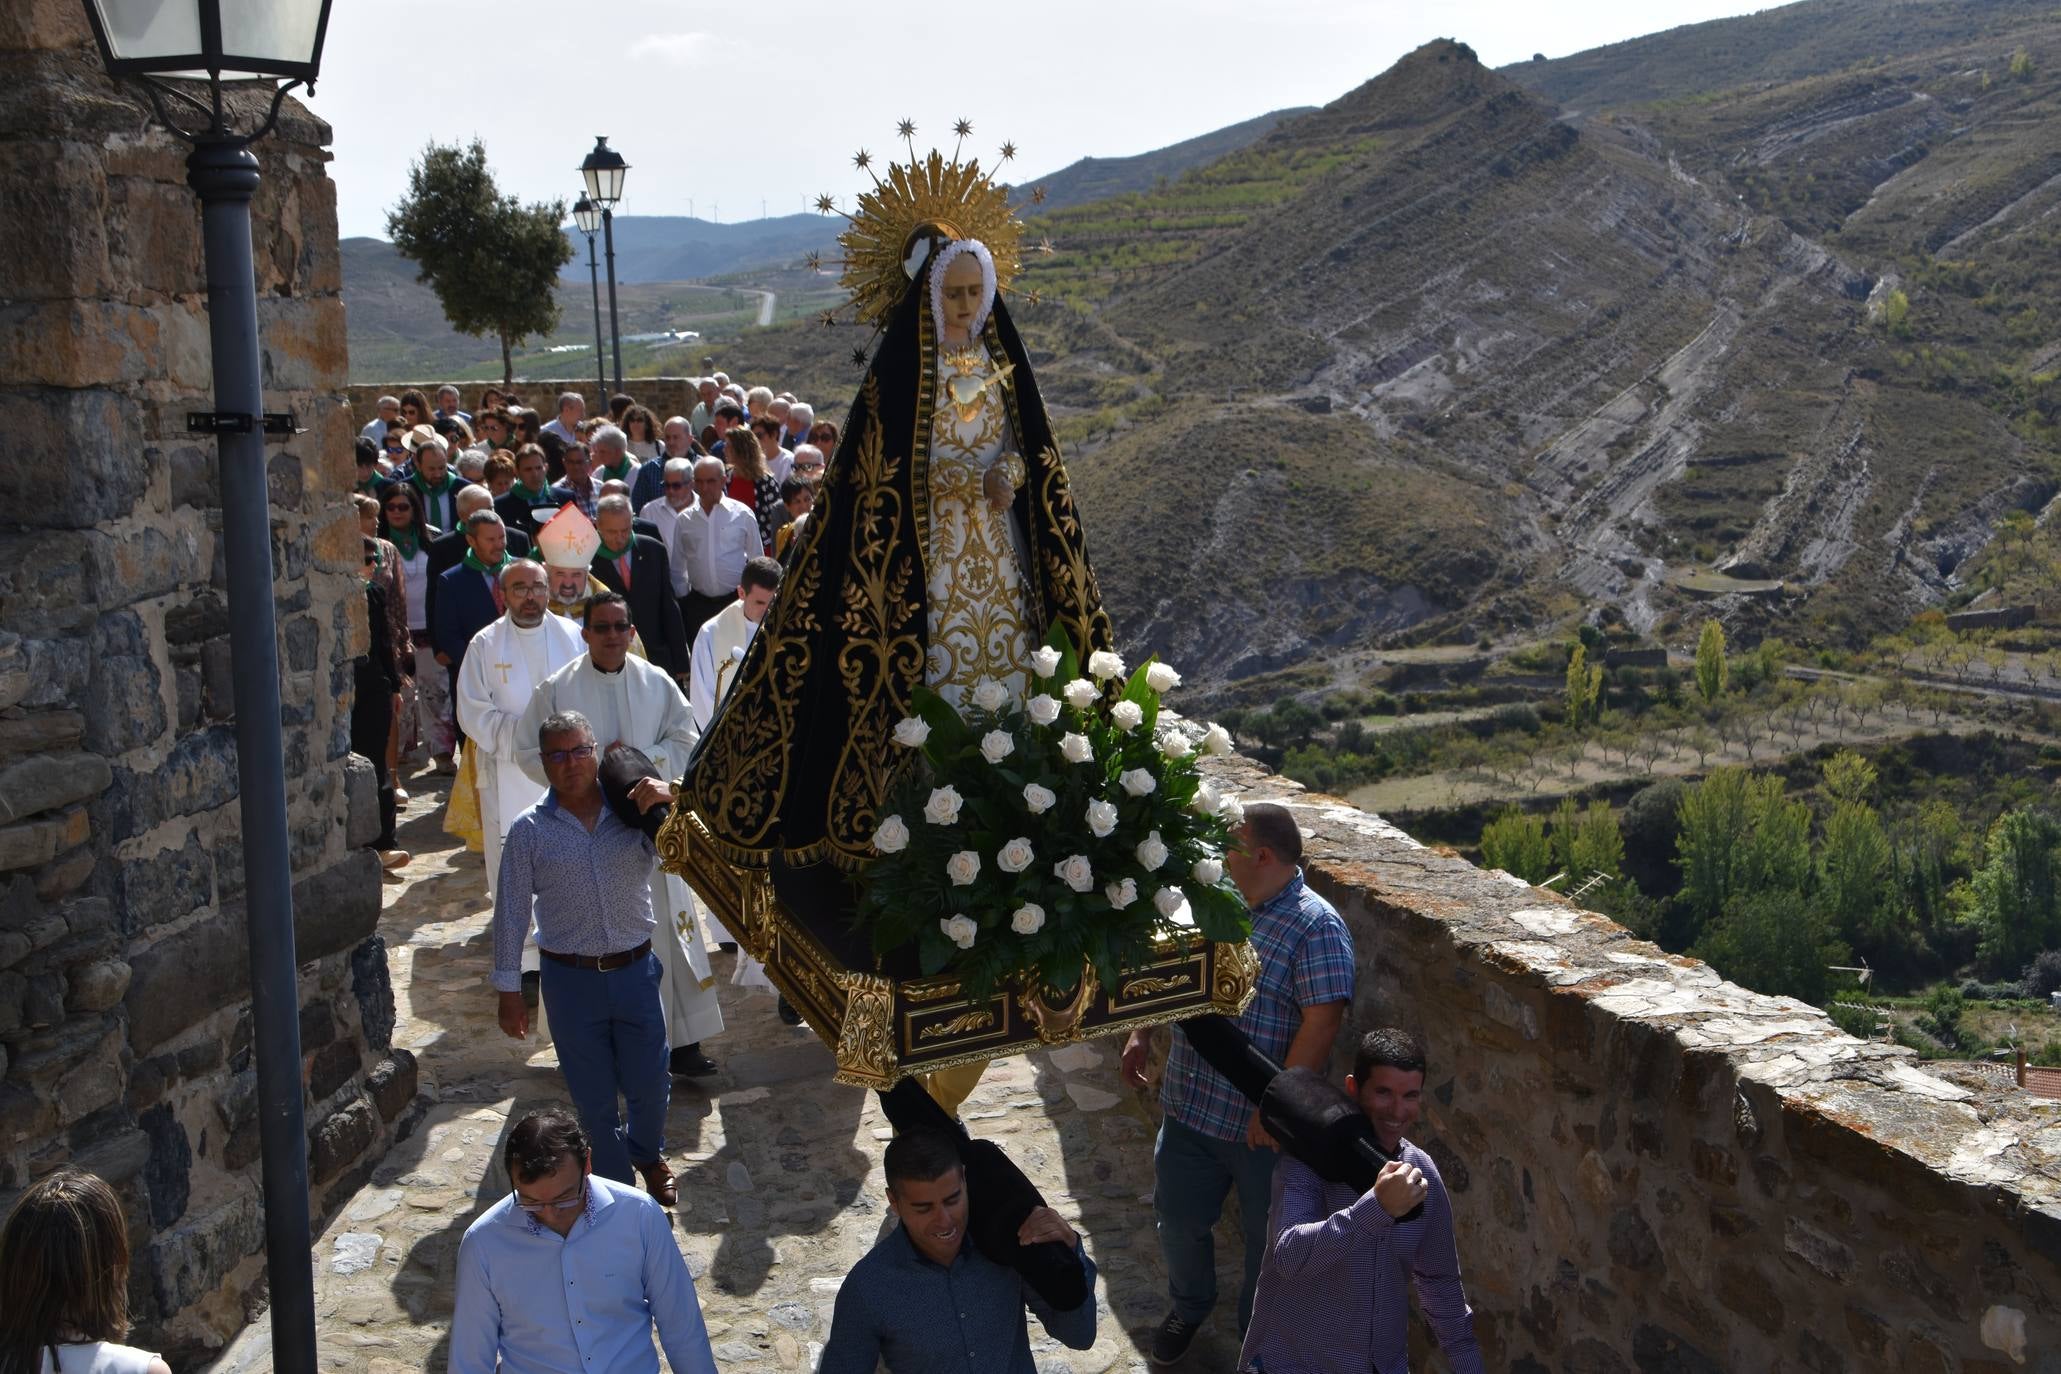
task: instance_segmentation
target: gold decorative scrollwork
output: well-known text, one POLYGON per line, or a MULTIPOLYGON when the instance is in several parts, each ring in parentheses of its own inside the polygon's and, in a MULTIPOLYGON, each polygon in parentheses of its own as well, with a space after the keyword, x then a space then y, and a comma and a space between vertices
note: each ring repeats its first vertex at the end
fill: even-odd
POLYGON ((1082 978, 1075 991, 1066 1002, 1056 1004, 1046 999, 1044 987, 1034 986, 1022 989, 1016 999, 1019 1010, 1036 1030, 1040 1041, 1048 1045, 1070 1044, 1085 1039, 1084 1014, 1095 998, 1099 984, 1092 965, 1084 965, 1082 978))
POLYGON ((1154 995, 1193 986, 1194 981, 1191 975, 1184 973, 1166 977, 1146 976, 1131 979, 1124 984, 1119 995, 1121 1000, 1154 995))
POLYGON ((994 1012, 986 1010, 978 1010, 963 1013, 948 1020, 921 1027, 917 1034, 918 1041, 940 1038, 949 1038, 972 1031, 992 1029, 996 1022, 994 1012))
POLYGON ((842 979, 846 993, 845 1013, 835 1054, 837 1066, 834 1081, 868 1087, 890 1087, 895 1080, 896 1057, 893 1030, 893 983, 878 975, 851 974, 842 979))
POLYGON ((1247 941, 1217 942, 1213 946, 1212 1009, 1227 1015, 1235 1015, 1242 1012, 1256 988, 1260 972, 1259 958, 1247 941))

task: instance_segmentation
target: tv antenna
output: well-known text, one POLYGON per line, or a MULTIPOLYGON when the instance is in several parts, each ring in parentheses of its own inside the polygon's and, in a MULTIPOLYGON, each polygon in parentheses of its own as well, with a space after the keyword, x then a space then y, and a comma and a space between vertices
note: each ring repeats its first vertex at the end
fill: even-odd
POLYGON ((1859 967, 1845 966, 1827 966, 1828 971, 1843 972, 1854 974, 1858 983, 1865 989, 1870 986, 1872 977, 1872 970, 1863 955, 1859 967))

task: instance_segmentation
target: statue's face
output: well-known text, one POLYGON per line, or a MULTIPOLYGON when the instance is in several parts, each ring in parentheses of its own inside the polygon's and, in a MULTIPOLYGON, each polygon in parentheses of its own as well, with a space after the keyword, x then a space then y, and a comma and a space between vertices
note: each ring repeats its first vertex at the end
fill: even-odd
POLYGON ((941 293, 943 320, 947 334, 960 338, 968 336, 982 301, 983 274, 979 261, 970 253, 964 253, 952 260, 946 269, 941 293))

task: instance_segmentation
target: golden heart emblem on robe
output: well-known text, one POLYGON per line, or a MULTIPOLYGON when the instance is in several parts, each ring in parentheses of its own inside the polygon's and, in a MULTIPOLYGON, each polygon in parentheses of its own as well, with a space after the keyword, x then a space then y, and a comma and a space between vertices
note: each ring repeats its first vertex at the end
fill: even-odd
POLYGON ((957 412, 960 423, 969 425, 978 417, 985 404, 985 393, 1003 381, 1013 369, 1014 363, 1003 366, 990 375, 959 373, 947 379, 947 392, 957 412))

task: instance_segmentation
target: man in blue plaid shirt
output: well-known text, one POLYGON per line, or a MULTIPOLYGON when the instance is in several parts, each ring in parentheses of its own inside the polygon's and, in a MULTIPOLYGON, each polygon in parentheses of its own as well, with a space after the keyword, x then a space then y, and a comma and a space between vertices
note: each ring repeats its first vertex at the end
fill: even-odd
MULTIPOLYGON (((1150 1357, 1160 1365, 1181 1359, 1217 1299, 1213 1231, 1229 1190, 1237 1188, 1245 1236, 1245 1274, 1237 1306, 1241 1337, 1250 1323, 1254 1291, 1268 1240, 1267 1218, 1278 1151, 1262 1125, 1255 1105, 1199 1057, 1183 1035, 1175 1034, 1160 1092, 1164 1115, 1155 1147, 1155 1215, 1173 1308, 1155 1335, 1150 1357)), ((1248 807, 1225 866, 1252 910, 1251 942, 1261 964, 1259 987, 1237 1024, 1255 1048, 1288 1067, 1303 1066, 1323 1074, 1354 989, 1354 953, 1350 934, 1334 907, 1306 887, 1301 868, 1302 836, 1288 809, 1264 802, 1248 807)), ((1145 1087, 1150 1034, 1134 1031, 1123 1051, 1124 1079, 1135 1087, 1145 1087)))

